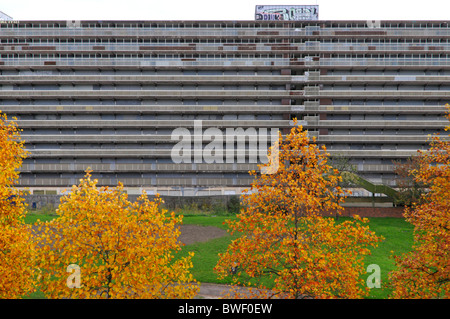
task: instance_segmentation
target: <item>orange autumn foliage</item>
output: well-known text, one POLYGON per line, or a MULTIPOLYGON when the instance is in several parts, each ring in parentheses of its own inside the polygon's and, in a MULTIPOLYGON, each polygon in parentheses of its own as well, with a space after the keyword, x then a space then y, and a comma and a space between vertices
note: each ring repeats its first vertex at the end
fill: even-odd
POLYGON ((15 188, 19 175, 19 170, 23 160, 27 154, 23 146, 24 142, 20 138, 20 131, 14 121, 10 121, 5 114, 0 113, 0 298, 19 298, 33 291, 34 290, 33 246, 31 242, 31 228, 23 222, 25 211, 25 207, 21 192, 15 188))
POLYGON ((231 232, 241 235, 229 245, 226 252, 220 255, 220 259, 215 269, 220 278, 232 277, 235 286, 248 286, 250 290, 237 289, 228 297, 287 298, 360 298, 368 293, 361 276, 364 272, 363 257, 370 253, 369 246, 376 246, 380 239, 365 224, 368 220, 358 218, 338 223, 335 219, 325 216, 341 212, 344 193, 337 183, 341 180, 339 172, 327 164, 327 155, 325 147, 320 147, 310 142, 306 132, 300 127, 294 127, 284 140, 279 135, 279 167, 276 173, 257 176, 249 192, 243 196, 244 208, 234 221, 228 221, 231 232))
MULTIPOLYGON (((414 240, 412 252, 399 256, 395 256, 397 269, 390 274, 393 288, 392 298, 450 298, 450 143, 439 138, 439 136, 434 136, 432 140, 428 151, 419 151, 419 167, 411 172, 417 182, 428 186, 427 192, 422 195, 420 202, 405 210, 406 220, 414 225, 414 240)), ((450 131, 450 125, 445 129, 450 131)), ((450 120, 450 114, 446 117, 450 120)))
POLYGON ((173 214, 159 208, 162 201, 158 196, 151 202, 144 192, 134 203, 129 201, 121 183, 115 188, 97 187, 97 180, 91 178, 91 172, 88 170, 78 186, 73 186, 71 192, 62 198, 57 213, 59 217, 49 222, 40 223, 38 241, 39 246, 38 263, 41 273, 40 288, 49 298, 193 298, 197 293, 199 288, 189 271, 192 266, 191 259, 193 255, 175 260, 173 254, 181 249, 178 239, 180 231, 177 226, 182 220, 182 216, 177 217, 173 214), (78 287, 70 287, 67 281, 70 274, 67 270, 68 265, 76 265, 80 270, 78 287))

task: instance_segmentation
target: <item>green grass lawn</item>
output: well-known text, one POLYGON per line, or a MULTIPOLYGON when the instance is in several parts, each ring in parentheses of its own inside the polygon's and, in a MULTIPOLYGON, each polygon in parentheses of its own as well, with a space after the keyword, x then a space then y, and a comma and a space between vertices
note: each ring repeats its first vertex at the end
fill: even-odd
MULTIPOLYGON (((217 275, 213 271, 213 269, 219 260, 218 253, 225 252, 232 239, 237 237, 237 235, 230 236, 229 234, 223 237, 214 239, 204 243, 196 243, 184 246, 180 255, 186 257, 188 252, 194 252, 195 254, 192 261, 194 266, 191 271, 193 274, 195 279, 200 282, 217 283, 230 283, 230 281, 222 281, 217 279, 217 275)), ((235 216, 211 216, 205 215, 203 216, 185 216, 183 219, 183 224, 190 224, 206 226, 215 226, 224 229, 229 229, 224 223, 227 219, 235 219, 235 216)))
MULTIPOLYGON (((391 254, 391 250, 397 255, 407 252, 411 249, 413 234, 413 226, 402 219, 396 218, 370 218, 369 227, 373 231, 378 235, 384 236, 385 240, 376 248, 372 249, 372 254, 365 259, 365 267, 371 264, 377 264, 381 270, 381 288, 375 288, 371 289, 369 298, 373 298, 382 299, 387 298, 390 292, 387 287, 388 273, 393 270, 395 266, 391 254)), ((218 253, 225 252, 232 239, 237 237, 237 235, 231 236, 229 234, 223 237, 214 239, 204 243, 197 243, 184 246, 178 256, 185 256, 190 251, 194 252, 192 272, 196 280, 200 282, 217 283, 229 283, 229 281, 219 281, 213 270, 218 261, 218 253)), ((224 222, 228 219, 234 219, 234 215, 223 216, 205 215, 196 214, 194 215, 186 215, 183 219, 183 224, 190 224, 206 226, 213 226, 228 229, 224 222)), ((39 219, 42 221, 49 220, 57 216, 53 214, 44 213, 29 213, 24 220, 28 223, 33 224, 39 219)), ((38 292, 30 296, 32 298, 43 298, 42 293, 38 292)), ((341 217, 339 221, 347 220, 348 218, 341 217)), ((363 278, 365 280, 369 274, 363 278)))
POLYGON ((25 217, 25 223, 30 224, 34 224, 39 220, 43 222, 52 220, 53 219, 58 216, 54 214, 30 213, 28 213, 25 217))
POLYGON ((413 226, 405 221, 404 219, 396 218, 370 218, 369 228, 378 235, 384 236, 385 240, 379 244, 377 248, 372 249, 372 254, 365 258, 365 263, 366 267, 371 264, 376 264, 380 266, 381 274, 381 288, 379 289, 375 288, 371 289, 370 298, 376 298, 380 299, 387 298, 390 291, 387 287, 388 277, 388 273, 395 268, 394 260, 391 257, 393 252, 394 255, 400 255, 411 250, 413 239, 413 226))
MULTIPOLYGON (((383 299, 388 297, 390 291, 387 286, 388 273, 395 268, 394 261, 391 257, 392 251, 397 255, 407 252, 411 249, 413 234, 413 226, 402 219, 398 218, 370 218, 369 226, 371 230, 385 238, 383 242, 379 243, 378 247, 372 249, 372 254, 365 258, 365 268, 371 264, 376 264, 380 267, 381 273, 381 288, 373 288, 370 292, 369 298, 383 299)), ((227 236, 209 241, 205 243, 199 243, 183 247, 184 255, 189 251, 196 252, 193 260, 194 268, 191 270, 194 276, 199 282, 222 283, 227 282, 218 280, 212 270, 218 261, 217 253, 225 251, 232 239, 230 235, 227 236)), ((196 224, 223 227, 222 222, 232 217, 187 216, 183 219, 185 224, 196 224)), ((349 220, 347 218, 341 217, 339 221, 349 220)), ((371 273, 369 273, 364 278, 365 281, 371 273)))

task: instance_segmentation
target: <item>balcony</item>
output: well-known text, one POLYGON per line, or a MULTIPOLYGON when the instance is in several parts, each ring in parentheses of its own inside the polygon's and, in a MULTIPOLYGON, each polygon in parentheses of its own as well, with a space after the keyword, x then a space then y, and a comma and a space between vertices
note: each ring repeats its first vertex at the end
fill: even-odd
POLYGON ((424 114, 424 112, 427 114, 440 114, 444 115, 447 110, 445 106, 441 105, 396 105, 328 105, 324 106, 320 106, 318 110, 319 113, 334 114, 424 114))
POLYGON ((376 159, 385 158, 396 160, 402 158, 409 158, 417 154, 417 150, 327 150, 327 153, 331 156, 345 157, 352 158, 378 158, 376 159))
POLYGON ((292 84, 299 83, 332 84, 343 84, 348 85, 352 84, 361 85, 369 84, 380 85, 388 84, 393 85, 405 84, 416 85, 423 85, 432 84, 441 85, 450 83, 450 76, 399 76, 377 75, 370 75, 366 76, 362 75, 325 75, 313 74, 315 75, 303 76, 292 76, 292 84))
POLYGON ((291 61, 287 58, 219 58, 215 59, 197 58, 175 59, 153 58, 139 58, 134 58, 6 58, 0 59, 0 67, 8 69, 25 68, 29 69, 31 67, 50 68, 55 69, 56 67, 69 69, 80 68, 98 69, 105 67, 119 69, 139 68, 137 69, 148 68, 155 69, 162 68, 196 68, 201 67, 202 69, 233 68, 239 67, 252 69, 256 68, 269 69, 276 67, 284 67, 291 66, 291 61))
POLYGON ((288 99, 301 98, 303 95, 303 91, 269 90, 200 90, 184 90, 180 89, 168 90, 110 90, 91 90, 76 89, 72 90, 0 90, 0 98, 5 99, 16 99, 20 100, 37 99, 216 99, 244 99, 249 100, 272 99, 288 99))
POLYGON ((332 128, 337 129, 341 128, 350 129, 442 129, 446 127, 450 123, 446 120, 437 121, 407 120, 319 120, 315 122, 308 120, 308 128, 314 127, 315 128, 332 128))
POLYGON ((159 172, 166 173, 170 172, 185 173, 193 173, 202 172, 219 173, 217 172, 231 173, 235 172, 246 173, 251 170, 258 170, 257 164, 172 164, 140 164, 136 163, 120 164, 116 163, 110 164, 100 164, 96 163, 86 164, 78 164, 73 163, 69 164, 23 164, 20 170, 23 173, 69 173, 74 173, 72 172, 83 173, 88 167, 97 173, 126 173, 130 172, 139 173, 154 173, 159 172))
POLYGON ((129 115, 134 114, 138 115, 143 114, 174 114, 178 115, 187 114, 250 114, 254 115, 261 114, 280 114, 292 112, 292 107, 284 105, 147 105, 141 104, 139 105, 1 105, 0 109, 3 113, 18 115, 29 115, 33 114, 37 115, 48 114, 54 115, 65 114, 116 114, 129 115))
POLYGON ((450 100, 450 90, 350 90, 352 89, 344 90, 320 90, 318 87, 309 89, 305 88, 305 98, 312 98, 319 99, 317 98, 345 99, 354 98, 366 100, 367 99, 384 99, 391 98, 389 99, 420 100, 429 99, 446 100, 450 100))
POLYGON ((210 128, 289 128, 293 126, 290 120, 196 120, 179 120, 173 119, 175 120, 21 120, 15 121, 20 129, 41 128, 91 128, 95 129, 102 128, 174 128, 193 128, 199 125, 205 129, 210 128))
MULTIPOLYGON (((397 135, 367 135, 369 134, 361 135, 319 135, 317 139, 317 143, 331 144, 332 143, 359 144, 409 144, 420 145, 429 143, 430 139, 430 136, 424 135, 405 135, 400 133, 397 135)), ((450 139, 443 136, 441 138, 444 140, 450 140, 450 139)))
POLYGON ((182 85, 192 85, 196 84, 201 85, 255 85, 262 84, 280 85, 291 84, 292 76, 260 75, 251 76, 233 75, 212 75, 204 76, 198 75, 194 76, 188 75, 122 75, 102 75, 19 75, 15 76, 7 75, 0 76, 0 84, 7 85, 14 85, 31 84, 35 85, 56 84, 62 85, 66 84, 75 85, 98 84, 137 85, 159 84, 179 86, 182 85))
POLYGON ((448 66, 450 65, 450 59, 444 58, 369 58, 322 58, 316 61, 307 59, 304 63, 305 66, 317 68, 322 67, 331 67, 335 68, 339 67, 346 68, 365 68, 369 67, 376 68, 396 68, 401 67, 410 68, 429 67, 438 68, 448 66))
MULTIPOLYGON (((232 179, 228 178, 191 178, 188 177, 184 178, 98 178, 98 186, 116 186, 119 181, 123 183, 125 187, 147 187, 156 186, 160 187, 179 186, 191 187, 200 186, 249 186, 253 179, 249 178, 232 179)), ((45 178, 39 177, 35 178, 19 177, 19 187, 62 187, 66 188, 79 183, 78 178, 45 178)))

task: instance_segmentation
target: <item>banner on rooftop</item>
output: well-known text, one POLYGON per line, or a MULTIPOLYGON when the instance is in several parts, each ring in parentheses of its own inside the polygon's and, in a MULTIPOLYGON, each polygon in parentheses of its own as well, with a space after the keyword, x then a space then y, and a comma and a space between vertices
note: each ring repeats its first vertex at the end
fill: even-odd
POLYGON ((255 8, 255 20, 285 21, 313 20, 318 20, 319 5, 257 5, 255 8))

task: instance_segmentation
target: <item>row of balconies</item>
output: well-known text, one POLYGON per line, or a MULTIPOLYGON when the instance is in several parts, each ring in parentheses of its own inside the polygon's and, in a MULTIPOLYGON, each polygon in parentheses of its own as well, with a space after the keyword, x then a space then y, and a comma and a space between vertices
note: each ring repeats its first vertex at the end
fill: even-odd
POLYGON ((139 163, 121 164, 117 163, 111 164, 101 164, 97 163, 87 164, 80 164, 72 163, 70 164, 23 164, 20 170, 22 172, 84 172, 88 166, 95 172, 143 172, 196 172, 247 172, 251 170, 258 170, 257 164, 182 164, 137 164, 139 163))
MULTIPOLYGON (((172 139, 171 135, 156 134, 140 135, 80 135, 59 134, 47 135, 30 135, 22 134, 21 137, 27 143, 31 143, 36 144, 41 143, 69 143, 84 144, 88 143, 90 144, 94 142, 97 143, 129 144, 151 143, 164 144, 174 144, 180 141, 177 139, 172 139)), ((215 139, 211 136, 204 135, 206 136, 199 136, 203 142, 208 143, 215 139)), ((247 138, 251 135, 241 135, 237 133, 232 135, 237 139, 242 139, 247 138)), ((191 136, 193 140, 197 140, 197 136, 191 136)), ((224 138, 225 140, 226 133, 225 131, 224 138)), ((270 142, 270 136, 267 141, 270 142)))
MULTIPOLYGON (((347 144, 375 144, 379 143, 384 144, 411 144, 420 145, 428 143, 430 140, 430 136, 424 135, 405 135, 400 132, 396 135, 329 135, 319 135, 317 139, 317 143, 320 144, 344 143, 347 144)), ((441 136, 441 139, 446 140, 450 140, 449 136, 441 136)))
MULTIPOLYGON (((199 172, 208 173, 217 173, 221 172, 228 173, 232 172, 241 173, 246 173, 252 170, 259 171, 258 164, 139 164, 135 163, 131 164, 101 164, 97 163, 87 164, 74 164, 23 164, 19 171, 22 173, 82 173, 89 167, 96 173, 155 173, 159 172, 164 173, 170 172, 181 173, 194 173, 199 172)), ((358 171, 367 172, 392 172, 394 165, 363 164, 354 165, 358 171)))
POLYGON ((338 128, 353 129, 442 129, 450 124, 449 122, 443 118, 443 120, 435 120, 431 121, 421 120, 327 120, 311 119, 306 121, 308 128, 327 128, 334 129, 332 128, 340 129, 338 128))
MULTIPOLYGON (((89 144, 96 143, 131 144, 147 143, 170 144, 178 143, 178 140, 173 140, 170 135, 155 134, 151 135, 71 135, 67 134, 51 135, 30 135, 22 134, 22 139, 27 143, 35 144, 50 143, 64 143, 89 144)), ((366 144, 369 143, 398 144, 422 144, 429 141, 429 136, 423 135, 405 135, 400 132, 396 135, 321 135, 317 136, 317 144, 346 143, 366 144)), ((206 143, 213 141, 212 136, 202 136, 202 141, 206 143)), ((241 138, 248 137, 248 135, 236 135, 236 139, 241 138)), ((442 136, 441 139, 447 139, 447 136, 442 136)), ((304 129, 308 129, 307 125, 304 129)))
POLYGON ((49 114, 53 115, 74 114, 93 114, 97 115, 102 114, 122 114, 126 115, 141 114, 176 114, 180 115, 185 114, 254 114, 252 115, 267 114, 293 113, 297 114, 308 113, 341 114, 444 114, 446 111, 446 107, 442 105, 324 105, 320 106, 319 102, 313 102, 305 101, 303 105, 159 105, 153 104, 146 105, 142 104, 138 105, 0 105, 0 110, 5 113, 14 115, 49 114))
POLYGON ((377 38, 402 37, 407 38, 411 37, 416 38, 423 38, 427 39, 436 37, 440 37, 444 38, 450 34, 450 29, 390 29, 379 28, 373 29, 356 29, 340 30, 326 29, 322 28, 312 33, 319 38, 327 38, 331 37, 340 38, 377 38))
POLYGON ((316 112, 326 114, 442 114, 442 115, 446 113, 446 107, 442 105, 438 106, 434 105, 330 105, 324 106, 317 107, 313 106, 305 107, 305 112, 316 112))
POLYGON ((252 114, 256 115, 261 114, 272 114, 289 113, 293 111, 298 111, 301 109, 288 105, 0 105, 0 110, 5 113, 10 114, 23 114, 27 115, 36 114, 50 114, 54 115, 65 114, 125 114, 129 115, 134 114, 175 114, 179 115, 188 114, 252 114))
MULTIPOLYGON (((97 178, 98 182, 98 185, 116 185, 120 180, 126 187, 157 186, 217 186, 248 186, 254 180, 251 178, 240 178, 238 179, 222 178, 145 178, 97 178)), ((48 186, 59 187, 69 187, 74 184, 78 184, 79 182, 78 178, 46 178, 38 177, 28 178, 23 176, 19 178, 19 187, 41 186, 42 187, 48 186)))
POLYGON ((79 68, 97 69, 106 68, 127 69, 131 67, 134 68, 179 68, 179 67, 208 69, 245 67, 252 69, 257 68, 272 69, 278 67, 285 67, 293 65, 288 58, 228 58, 206 59, 201 58, 195 59, 182 58, 176 59, 152 58, 53 58, 4 58, 0 60, 0 67, 7 69, 8 67, 12 69, 36 67, 55 68, 68 68, 72 69, 79 68))
POLYGON ((9 75, 2 75, 0 78, 0 84, 6 85, 23 84, 43 85, 44 84, 60 84, 58 85, 69 84, 77 85, 86 84, 120 84, 124 85, 143 84, 170 84, 174 85, 187 84, 210 84, 208 85, 220 84, 224 85, 229 84, 241 84, 245 85, 254 84, 262 84, 279 85, 291 83, 297 77, 274 75, 262 75, 254 76, 232 75, 213 75, 203 76, 199 75, 195 76, 189 75, 102 75, 19 75, 15 76, 9 75))
POLYGON ((450 60, 444 57, 428 58, 414 58, 410 57, 398 58, 388 58, 378 57, 356 58, 349 57, 347 58, 322 58, 319 60, 305 60, 305 66, 318 68, 323 67, 335 67, 333 68, 342 67, 383 67, 390 68, 407 67, 417 69, 424 66, 434 67, 438 68, 450 65, 450 60))
POLYGON ((67 114, 130 114, 199 114, 269 114, 292 113, 300 114, 305 113, 346 114, 442 114, 446 113, 446 107, 442 105, 324 105, 320 106, 319 102, 311 102, 305 101, 303 105, 159 105, 155 104, 125 105, 1 105, 0 110, 5 113, 18 115, 23 114, 27 115, 32 114, 50 114, 54 115, 67 114))
POLYGON ((450 76, 440 75, 431 76, 427 75, 399 75, 395 76, 385 75, 319 75, 319 72, 310 72, 310 74, 302 76, 292 76, 292 83, 315 82, 322 84, 336 83, 339 84, 348 84, 352 83, 359 84, 392 84, 394 85, 406 83, 412 85, 441 84, 445 84, 450 82, 450 76))
POLYGON ((319 72, 309 72, 309 74, 300 76, 264 75, 255 75, 251 76, 237 75, 199 75, 195 76, 187 75, 78 75, 4 75, 0 76, 0 84, 4 85, 3 89, 7 89, 13 85, 29 84, 36 85, 54 84, 61 85, 93 85, 97 84, 108 85, 116 84, 119 85, 136 85, 149 84, 186 85, 190 84, 203 85, 229 85, 234 84, 239 85, 277 85, 315 82, 318 84, 336 83, 351 84, 400 84, 405 83, 417 85, 434 84, 445 84, 450 82, 450 76, 441 75, 431 76, 416 76, 406 75, 402 76, 376 75, 319 75, 319 72))
MULTIPOLYGON (((192 120, 173 120, 20 120, 16 121, 19 127, 23 129, 44 128, 50 129, 55 128, 61 129, 68 128, 112 129, 137 128, 191 128, 200 125, 204 128, 212 127, 219 128, 289 128, 293 126, 291 120, 198 120, 197 124, 192 120)), ((303 125, 309 128, 378 128, 410 129, 442 128, 448 125, 448 121, 443 119, 442 121, 404 120, 322 120, 311 118, 304 121, 300 121, 298 125, 303 125)))
POLYGON ((263 99, 297 99, 303 95, 303 90, 290 91, 284 90, 190 90, 182 90, 181 88, 172 90, 87 90, 83 89, 77 90, 0 90, 0 99, 93 99, 112 99, 150 99, 154 98, 161 99, 206 99, 210 98, 233 99, 258 100, 263 99))
MULTIPOLYGON (((50 149, 38 150, 30 150, 30 154, 27 158, 102 158, 171 158, 172 154, 172 149, 133 149, 129 148, 125 149, 62 149, 54 150, 50 149)), ((345 156, 351 158, 408 158, 417 154, 417 150, 326 150, 332 156, 345 156)), ((239 159, 241 156, 246 159, 253 158, 257 159, 260 154, 260 150, 244 150, 238 149, 234 151, 235 158, 239 159)), ((192 152, 192 162, 194 162, 194 152, 192 152)))
POLYGON ((41 128, 92 128, 96 129, 101 128, 173 128, 192 128, 200 125, 204 128, 212 127, 217 128, 288 128, 292 127, 292 122, 289 120, 179 120, 173 119, 175 120, 17 120, 16 122, 20 128, 24 129, 41 128))
POLYGON ((411 99, 415 100, 430 99, 435 99, 450 100, 450 90, 429 90, 431 91, 420 90, 321 90, 317 87, 305 87, 305 90, 212 90, 135 90, 87 90, 83 89, 77 90, 0 90, 0 99, 27 100, 34 99, 176 99, 235 99, 256 100, 279 99, 318 99, 322 98, 339 99, 346 99, 355 98, 364 100, 371 99, 411 99))
POLYGON ((4 29, 43 29, 47 30, 67 28, 72 29, 76 29, 83 28, 87 29, 116 30, 141 29, 149 32, 158 29, 186 29, 190 30, 207 29, 212 29, 263 30, 267 31, 290 27, 294 27, 305 31, 322 29, 329 30, 352 31, 356 30, 361 31, 366 31, 370 29, 410 30, 423 29, 447 29, 450 27, 447 20, 420 21, 404 20, 384 20, 377 23, 372 20, 321 20, 317 21, 313 20, 289 21, 257 20, 246 20, 233 21, 221 20, 156 20, 114 20, 105 21, 85 20, 49 20, 39 21, 31 20, 9 21, 0 26, 4 29))
POLYGON ((90 40, 89 44, 80 43, 78 44, 65 44, 48 42, 8 43, 0 46, 2 54, 17 54, 21 53, 32 54, 52 53, 65 54, 96 53, 106 54, 111 53, 136 54, 148 53, 167 54, 181 53, 190 54, 222 54, 226 53, 243 54, 292 53, 302 52, 315 53, 341 52, 356 53, 362 52, 371 53, 410 53, 412 50, 415 54, 422 53, 429 53, 448 52, 450 48, 449 43, 408 43, 404 44, 394 43, 351 43, 346 42, 329 44, 318 41, 308 41, 305 43, 293 43, 289 44, 283 43, 236 43, 234 44, 225 42, 208 44, 202 43, 167 43, 163 41, 156 43, 136 43, 131 44, 103 43, 96 43, 90 40))
POLYGON ((319 87, 305 87, 304 94, 303 94, 305 98, 315 98, 317 99, 322 98, 341 99, 356 98, 365 100, 370 99, 411 99, 415 100, 432 99, 441 99, 448 100, 450 96, 450 90, 431 90, 429 91, 423 90, 354 90, 349 89, 343 90, 342 89, 336 90, 320 90, 319 87))
POLYGON ((450 29, 446 28, 429 29, 391 29, 387 28, 367 29, 357 28, 348 30, 323 28, 315 30, 308 30, 300 28, 295 29, 279 27, 281 28, 251 28, 247 29, 237 28, 184 28, 162 29, 154 28, 150 29, 130 28, 91 29, 89 28, 60 28, 56 29, 48 28, 27 28, 3 29, 0 34, 0 38, 73 38, 107 38, 134 39, 137 37, 144 39, 152 39, 159 38, 163 39, 196 38, 239 38, 243 39, 252 38, 266 38, 270 39, 281 38, 301 39, 314 37, 318 39, 331 37, 342 38, 381 38, 388 37, 392 38, 407 37, 422 38, 426 39, 430 38, 439 37, 444 38, 450 36, 450 29))
POLYGON ((307 30, 318 30, 323 29, 330 30, 351 31, 355 30, 362 31, 377 29, 407 30, 424 29, 446 29, 450 28, 447 20, 421 20, 417 21, 413 20, 385 20, 376 22, 372 20, 309 20, 291 21, 258 20, 252 19, 250 20, 140 20, 108 20, 104 21, 88 20, 43 20, 39 21, 33 20, 7 21, 1 27, 4 29, 42 29, 49 30, 66 28, 73 29, 85 28, 86 29, 117 30, 142 29, 148 31, 160 29, 187 29, 191 30, 206 29, 233 29, 241 30, 254 29, 267 31, 291 27, 307 30))
MULTIPOLYGON (((242 194, 248 186, 232 186, 228 187, 224 186, 206 187, 172 186, 168 185, 155 187, 153 186, 140 185, 137 187, 129 187, 125 185, 124 192, 130 195, 141 195, 144 190, 149 195, 153 195, 158 194, 162 196, 210 196, 231 195, 242 194)), ((45 187, 39 186, 35 187, 34 186, 21 188, 28 194, 37 195, 61 195, 66 194, 68 190, 68 186, 58 187, 45 187)), ((33 206, 34 202, 32 200, 27 202, 33 206)), ((116 184, 111 186, 116 186, 116 184)))
POLYGON ((202 172, 207 171, 235 171, 246 172, 250 170, 258 169, 257 164, 176 164, 137 164, 139 163, 123 164, 118 163, 110 164, 101 164, 97 163, 87 164, 78 164, 72 163, 70 164, 23 164, 21 170, 22 172, 29 171, 51 172, 72 171, 84 171, 88 166, 96 172, 115 172, 113 171, 122 172, 124 171, 129 172, 148 172, 163 171, 167 172, 176 171, 198 171, 202 172))
POLYGON ((93 29, 87 28, 62 28, 56 29, 36 28, 18 29, 2 29, 0 38, 86 38, 134 38, 138 37, 142 39, 157 38, 169 39, 173 37, 177 38, 184 37, 193 37, 197 38, 210 37, 242 37, 249 36, 261 38, 271 38, 277 36, 300 36, 300 33, 288 28, 272 29, 259 28, 249 29, 227 28, 197 28, 193 29, 185 28, 162 29, 155 28, 149 29, 129 28, 93 29))
POLYGON ((342 67, 384 67, 389 68, 408 67, 416 69, 423 69, 423 67, 438 68, 450 66, 450 58, 443 57, 429 58, 408 58, 410 57, 398 58, 322 58, 317 60, 307 59, 297 59, 296 61, 283 57, 278 58, 274 57, 267 58, 247 57, 238 58, 230 57, 219 57, 215 59, 207 58, 142 58, 138 57, 134 58, 92 58, 4 58, 0 60, 1 67, 5 69, 15 69, 19 67, 25 68, 36 67, 44 67, 53 69, 58 68, 68 68, 73 69, 77 68, 96 69, 96 70, 108 67, 121 68, 126 69, 131 67, 136 68, 197 68, 208 69, 245 67, 250 69, 261 68, 271 69, 278 67, 289 67, 292 69, 297 69, 331 67, 335 68, 342 67))

